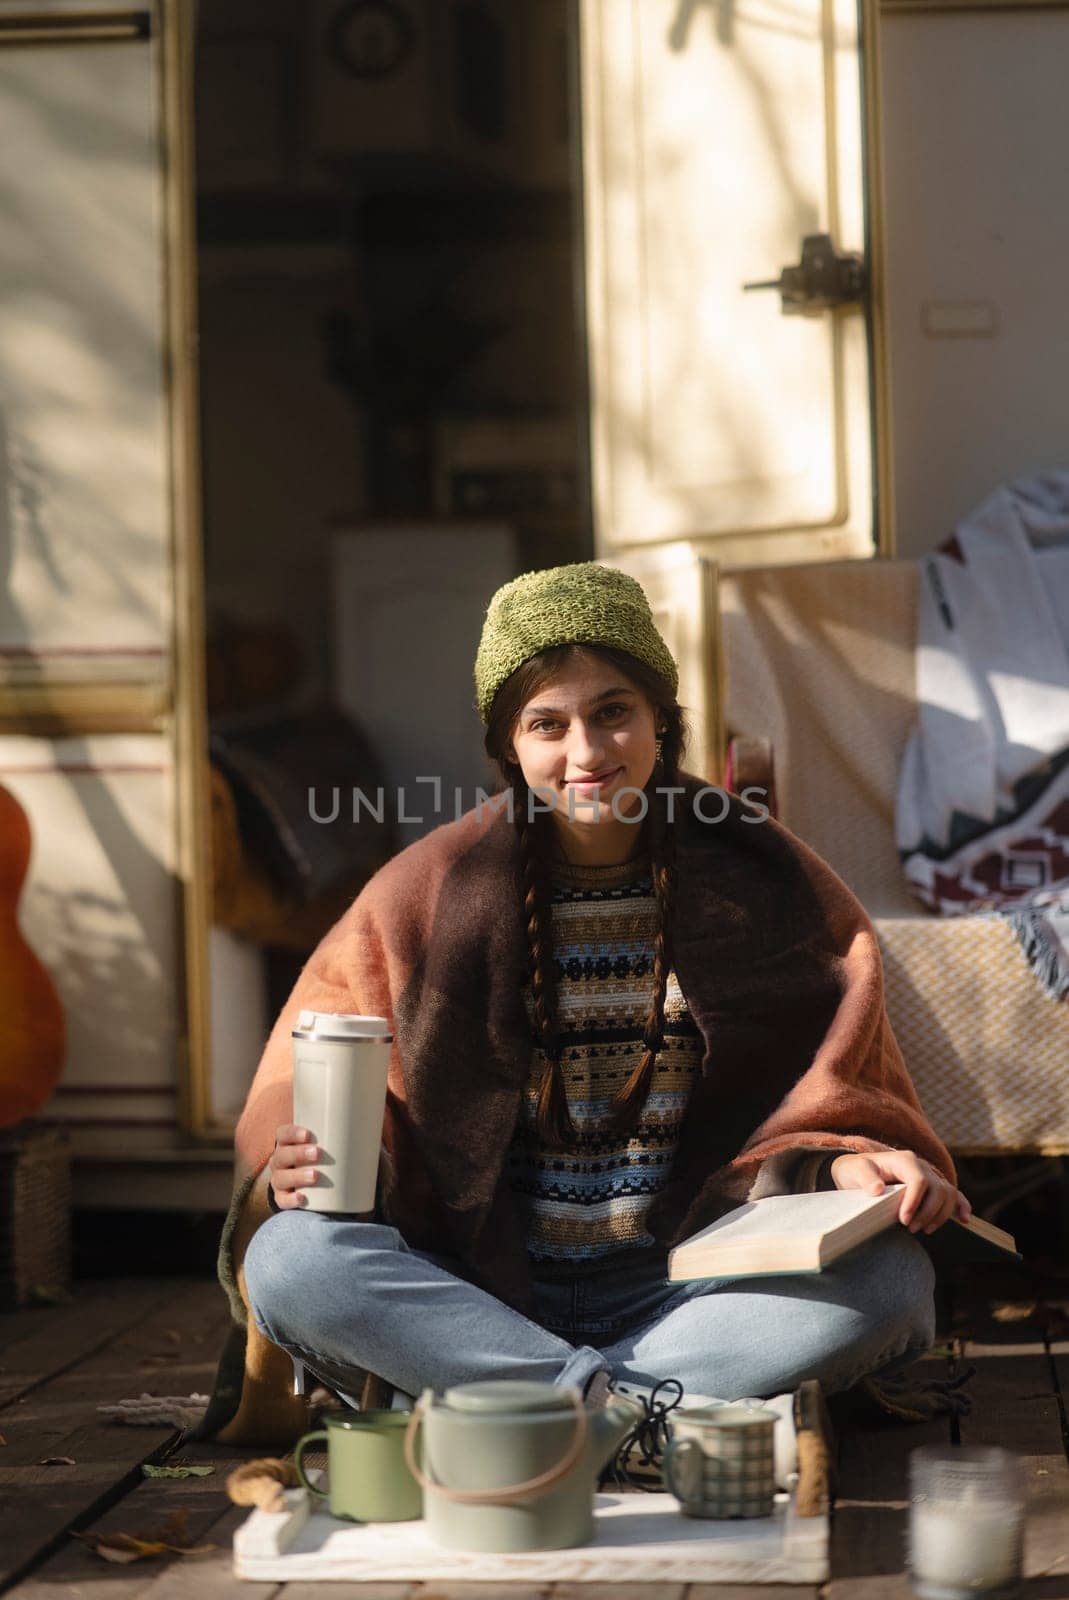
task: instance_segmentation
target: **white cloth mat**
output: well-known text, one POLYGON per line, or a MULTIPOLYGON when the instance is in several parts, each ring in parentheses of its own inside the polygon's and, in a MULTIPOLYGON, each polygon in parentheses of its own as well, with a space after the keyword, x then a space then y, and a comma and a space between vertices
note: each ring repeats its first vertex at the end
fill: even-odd
POLYGON ((685 1518, 669 1494, 597 1495, 595 1541, 579 1548, 514 1554, 489 1554, 444 1550, 431 1542, 423 1522, 359 1524, 334 1519, 302 1489, 286 1491, 287 1508, 276 1513, 255 1509, 234 1535, 234 1572, 241 1578, 264 1581, 318 1580, 377 1581, 465 1579, 470 1581, 659 1582, 818 1583, 828 1578, 828 1517, 797 1518, 787 1495, 779 1494, 772 1518, 721 1521, 685 1518))

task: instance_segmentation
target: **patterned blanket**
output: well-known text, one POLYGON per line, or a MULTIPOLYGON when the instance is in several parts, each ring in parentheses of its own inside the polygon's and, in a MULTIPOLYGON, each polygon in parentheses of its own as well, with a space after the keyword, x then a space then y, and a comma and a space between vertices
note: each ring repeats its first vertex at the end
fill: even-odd
POLYGON ((918 724, 909 741, 900 776, 896 821, 898 852, 912 890, 934 911, 948 915, 969 913, 1006 918, 1046 993, 1061 1000, 1069 997, 1069 472, 1054 471, 1002 487, 961 523, 952 538, 922 562, 917 645, 918 724))

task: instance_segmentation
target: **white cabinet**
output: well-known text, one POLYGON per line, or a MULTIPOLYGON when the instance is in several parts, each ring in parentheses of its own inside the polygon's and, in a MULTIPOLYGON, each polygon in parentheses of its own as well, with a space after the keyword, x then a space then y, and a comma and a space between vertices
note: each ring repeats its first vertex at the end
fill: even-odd
POLYGON ((746 292, 744 283, 778 278, 783 267, 798 263, 803 237, 827 232, 842 252, 864 248, 861 89, 857 10, 853 0, 801 0, 788 11, 765 0, 746 7, 682 5, 676 0, 581 0, 582 133, 595 529, 598 554, 680 539, 697 540, 720 565, 745 565, 873 554, 866 319, 858 305, 815 315, 784 315, 776 291, 746 292))
POLYGON ((68 1050, 59 1089, 40 1115, 70 1123, 75 1156, 98 1152, 120 1155, 137 1146, 172 1147, 179 1138, 178 1085, 175 1066, 184 1019, 180 990, 180 906, 173 846, 175 834, 173 753, 170 740, 159 735, 52 739, 0 736, 0 782, 16 797, 29 818, 32 838, 31 862, 18 905, 22 933, 53 978, 66 1015, 68 1050))
POLYGON ((111 43, 85 38, 74 28, 47 44, 26 44, 6 28, 0 34, 0 658, 8 674, 33 679, 165 680, 171 673, 172 597, 165 358, 166 338, 158 93, 154 43, 136 33, 111 43))
POLYGON ((34 851, 19 918, 25 936, 53 977, 66 1011, 68 1056, 58 1092, 44 1114, 72 1122, 76 1157, 95 1157, 113 1181, 94 1191, 99 1203, 138 1205, 142 1192, 122 1176, 122 1163, 174 1151, 213 1120, 203 1085, 207 1030, 207 801, 193 356, 187 93, 190 9, 171 0, 110 12, 73 0, 42 0, 0 10, 0 777, 29 815, 34 851))

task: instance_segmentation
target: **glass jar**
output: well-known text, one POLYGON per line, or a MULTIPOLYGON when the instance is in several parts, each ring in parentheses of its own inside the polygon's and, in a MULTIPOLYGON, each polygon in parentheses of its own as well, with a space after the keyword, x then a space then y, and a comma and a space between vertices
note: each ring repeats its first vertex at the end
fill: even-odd
POLYGON ((909 1567, 913 1589, 924 1600, 968 1600, 975 1596, 998 1600, 1018 1594, 1022 1577, 1026 1484, 1022 1462, 1013 1452, 998 1447, 925 1447, 914 1450, 910 1457, 909 1567))

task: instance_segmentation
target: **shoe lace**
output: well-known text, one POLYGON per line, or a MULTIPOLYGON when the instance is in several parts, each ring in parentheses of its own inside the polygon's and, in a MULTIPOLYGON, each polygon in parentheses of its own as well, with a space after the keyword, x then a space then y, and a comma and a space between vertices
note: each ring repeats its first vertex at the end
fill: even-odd
POLYGON ((657 1487, 633 1475, 637 1471, 655 1466, 659 1468, 668 1439, 668 1419, 670 1412, 680 1405, 684 1390, 680 1380, 670 1378, 658 1382, 648 1395, 635 1396, 643 1408, 644 1414, 627 1433, 601 1475, 600 1486, 612 1485, 618 1488, 655 1493, 657 1487))

